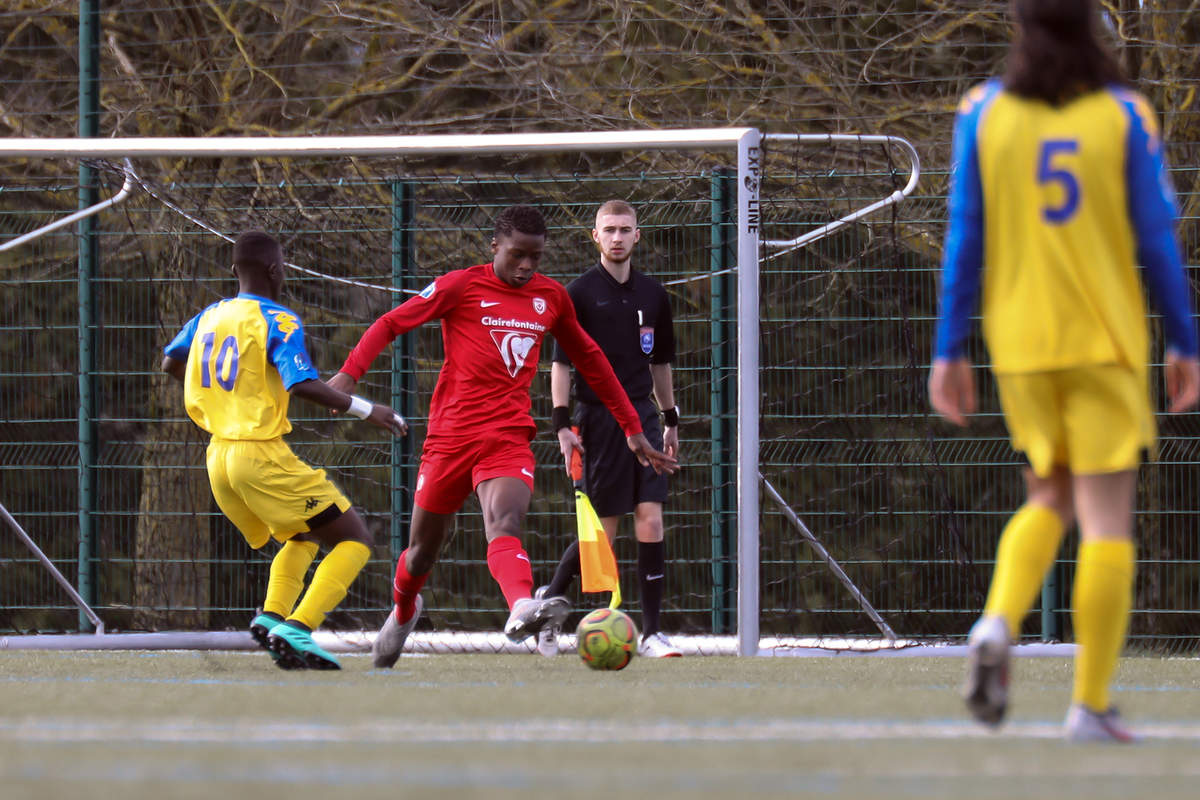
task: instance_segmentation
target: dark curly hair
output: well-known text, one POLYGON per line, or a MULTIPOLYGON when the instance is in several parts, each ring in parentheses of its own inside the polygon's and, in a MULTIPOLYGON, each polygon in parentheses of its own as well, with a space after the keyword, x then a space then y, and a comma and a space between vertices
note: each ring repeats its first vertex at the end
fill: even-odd
POLYGON ((1119 65, 1098 34, 1098 13, 1094 0, 1012 0, 1011 8, 1016 24, 1016 31, 1003 80, 1006 89, 1016 95, 1041 100, 1055 106, 1062 105, 1081 95, 1109 85, 1126 83, 1119 65))
POLYGON ((529 205, 516 205, 504 209, 495 219, 495 237, 510 236, 515 232, 544 237, 547 233, 547 226, 541 211, 529 205))

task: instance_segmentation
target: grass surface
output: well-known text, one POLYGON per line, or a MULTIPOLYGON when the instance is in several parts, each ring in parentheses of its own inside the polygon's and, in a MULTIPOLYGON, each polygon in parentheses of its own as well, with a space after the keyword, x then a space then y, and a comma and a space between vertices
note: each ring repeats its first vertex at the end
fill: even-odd
POLYGON ((95 797, 116 800, 259 797, 621 798, 916 797, 923 798, 1106 797, 1194 798, 1200 769, 1200 661, 1133 657, 1122 662, 1115 699, 1133 726, 1150 737, 1138 746, 1069 745, 1057 737, 1069 696, 1071 663, 1061 658, 1018 658, 1010 722, 996 735, 967 721, 956 693, 964 664, 960 658, 731 658, 637 659, 623 673, 593 673, 576 658, 505 655, 404 656, 394 670, 374 671, 367 656, 345 656, 341 672, 281 672, 263 654, 0 651, 0 798, 95 797))

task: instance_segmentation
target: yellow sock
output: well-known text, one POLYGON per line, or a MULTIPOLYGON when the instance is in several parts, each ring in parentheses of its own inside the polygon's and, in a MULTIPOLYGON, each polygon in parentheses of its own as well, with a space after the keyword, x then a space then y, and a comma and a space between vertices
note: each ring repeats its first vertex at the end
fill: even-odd
POLYGON ((1080 544, 1073 593, 1073 621, 1077 647, 1072 702, 1082 704, 1095 711, 1102 712, 1110 708, 1109 687, 1125 640, 1132 601, 1132 593, 1135 568, 1135 550, 1133 542, 1128 540, 1095 540, 1080 544))
POLYGON ((1010 636, 1014 640, 1018 637, 1022 621, 1031 608, 1047 572, 1055 559, 1065 528, 1059 516, 1047 507, 1026 504, 1011 517, 1002 534, 997 550, 995 567, 984 612, 984 616, 1000 616, 1006 620, 1010 636))
POLYGON ((344 541, 335 546, 323 559, 314 574, 312 581, 299 606, 290 617, 315 630, 320 626, 326 614, 333 610, 344 598, 350 585, 368 561, 371 551, 366 545, 356 541, 344 541))
POLYGON ((288 540, 272 560, 268 585, 263 610, 286 618, 292 611, 303 589, 303 580, 319 549, 316 542, 288 540))

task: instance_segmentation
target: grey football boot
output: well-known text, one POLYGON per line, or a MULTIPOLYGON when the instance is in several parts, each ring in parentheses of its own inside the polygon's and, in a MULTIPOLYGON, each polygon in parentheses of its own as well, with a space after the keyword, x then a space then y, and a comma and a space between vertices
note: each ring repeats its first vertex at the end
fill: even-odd
POLYGON ((409 635, 415 627, 423 609, 423 601, 419 593, 416 598, 414 611, 410 619, 403 623, 398 622, 396 618, 396 606, 389 613, 387 619, 378 633, 372 646, 373 665, 377 668, 384 669, 392 667, 399 658, 409 635))

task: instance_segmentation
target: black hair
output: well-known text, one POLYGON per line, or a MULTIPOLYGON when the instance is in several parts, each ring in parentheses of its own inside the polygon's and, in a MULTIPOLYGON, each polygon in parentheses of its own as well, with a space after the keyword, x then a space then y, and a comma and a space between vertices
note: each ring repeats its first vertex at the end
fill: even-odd
POLYGON ((263 231, 249 231, 239 235, 234 244, 233 261, 234 265, 243 268, 247 268, 257 271, 264 272, 272 265, 282 261, 282 248, 279 242, 273 237, 263 231))
POLYGON ((547 235, 547 226, 541 211, 529 205, 514 205, 503 210, 495 219, 495 237, 510 236, 515 232, 523 233, 528 235, 543 236, 547 235))
POLYGON ((1012 11, 1017 27, 1003 80, 1005 89, 1017 95, 1040 100, 1058 106, 1088 92, 1110 85, 1127 83, 1119 65, 1100 37, 1097 8, 1094 0, 1012 0, 1012 11))

